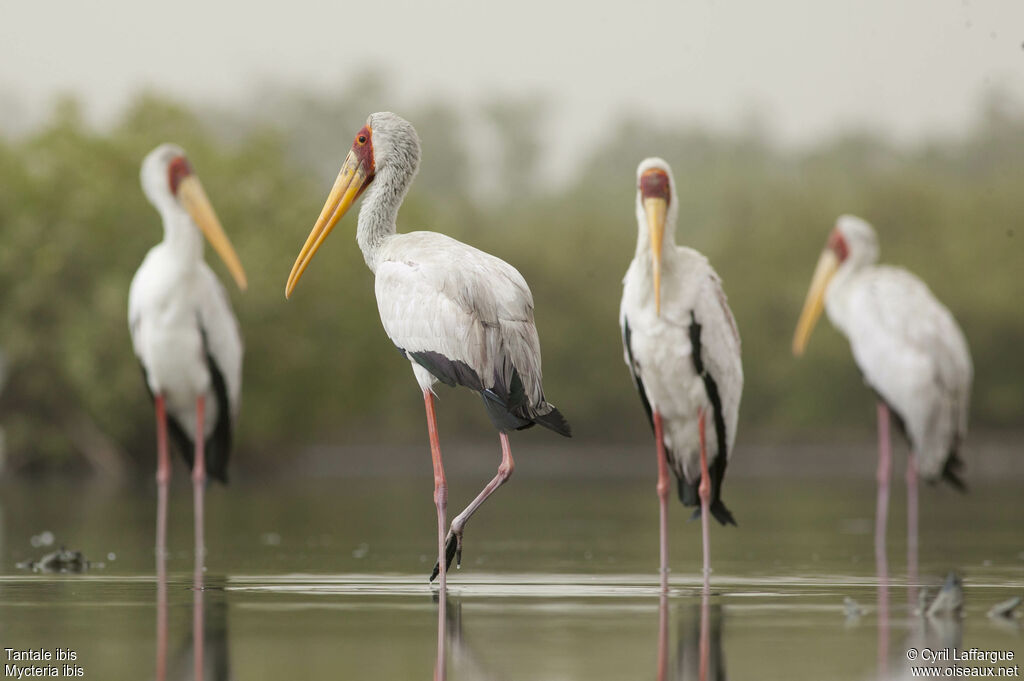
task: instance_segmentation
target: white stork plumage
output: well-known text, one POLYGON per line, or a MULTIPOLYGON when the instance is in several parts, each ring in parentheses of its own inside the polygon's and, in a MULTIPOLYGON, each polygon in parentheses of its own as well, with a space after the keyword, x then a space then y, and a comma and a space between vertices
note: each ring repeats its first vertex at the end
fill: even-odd
POLYGON ((371 114, 364 127, 359 130, 317 222, 296 259, 285 288, 289 297, 310 261, 339 220, 362 193, 366 193, 358 217, 357 240, 369 268, 375 275, 375 291, 382 323, 389 338, 409 360, 424 397, 434 470, 434 496, 438 517, 438 561, 430 580, 440 574, 441 589, 446 587, 446 571, 453 558, 461 559, 463 529, 470 516, 511 474, 514 467, 506 433, 539 424, 568 437, 571 430, 559 411, 545 400, 542 385, 540 344, 534 322, 532 294, 517 269, 493 256, 441 234, 424 231, 397 234, 396 214, 419 166, 421 144, 413 126, 390 111, 371 114), (460 385, 480 393, 487 411, 500 436, 502 460, 496 476, 454 521, 446 534, 447 489, 435 421, 432 386, 439 381, 452 386, 460 385))
POLYGON ((876 524, 876 548, 883 550, 891 460, 889 441, 889 414, 894 413, 910 444, 907 468, 908 502, 908 549, 913 560, 916 556, 917 526, 917 475, 933 482, 941 478, 960 489, 965 488, 959 474, 963 465, 957 451, 966 433, 973 368, 966 339, 951 313, 938 301, 923 282, 905 269, 875 264, 880 254, 875 230, 865 221, 850 214, 839 217, 818 262, 794 336, 793 353, 801 356, 823 307, 834 326, 848 338, 854 358, 866 382, 878 397, 880 455, 878 473, 879 491, 876 524))
POLYGON ((242 290, 247 286, 244 270, 182 148, 164 143, 145 157, 140 174, 144 193, 163 218, 164 240, 149 251, 132 281, 129 294, 129 327, 134 349, 155 405, 158 437, 157 478, 161 495, 161 508, 158 512, 158 545, 162 548, 166 505, 166 486, 171 476, 167 440, 168 430, 192 468, 196 515, 196 547, 202 549, 202 494, 206 476, 226 482, 229 451, 241 394, 242 338, 226 292, 203 258, 203 235, 209 240, 242 290))
POLYGON ((638 227, 636 254, 625 276, 620 318, 625 359, 655 433, 658 469, 662 587, 666 587, 668 570, 667 535, 668 466, 676 473, 681 501, 686 506, 699 506, 694 515, 701 515, 705 586, 710 572, 708 514, 723 524, 736 524, 721 498, 721 488, 736 433, 743 380, 739 333, 717 274, 702 253, 675 244, 678 202, 670 166, 661 158, 647 158, 637 168, 636 212, 638 227))

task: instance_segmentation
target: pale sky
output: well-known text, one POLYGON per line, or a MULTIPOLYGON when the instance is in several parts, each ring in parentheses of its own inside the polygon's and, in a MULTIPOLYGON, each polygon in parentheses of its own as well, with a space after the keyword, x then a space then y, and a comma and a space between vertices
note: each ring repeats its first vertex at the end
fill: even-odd
POLYGON ((621 114, 648 116, 657 123, 686 122, 730 128, 756 107, 782 141, 802 144, 849 124, 867 125, 903 139, 961 131, 975 113, 979 93, 996 84, 1024 103, 1024 0, 709 0, 594 2, 579 0, 517 0, 505 3, 417 0, 345 2, 318 0, 219 2, 212 0, 96 0, 80 1, 4 0, 0 14, 0 94, 24 117, 46 111, 55 94, 69 91, 81 95, 94 121, 108 122, 137 90, 150 87, 197 102, 227 105, 244 100, 258 85, 278 81, 328 91, 378 66, 389 76, 395 110, 426 97, 440 97, 468 107, 498 94, 544 95, 553 105, 550 146, 559 163, 568 164, 621 114))

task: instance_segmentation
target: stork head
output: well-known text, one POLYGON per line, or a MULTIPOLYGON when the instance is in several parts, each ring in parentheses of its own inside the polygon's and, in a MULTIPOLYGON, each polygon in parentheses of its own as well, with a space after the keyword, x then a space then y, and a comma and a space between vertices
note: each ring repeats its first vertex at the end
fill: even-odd
POLYGON ((824 308, 824 303, 830 285, 836 277, 874 263, 877 259, 879 250, 876 235, 871 225, 861 218, 851 215, 843 215, 838 218, 819 258, 796 330, 792 348, 795 355, 800 356, 804 351, 812 331, 824 308))
POLYGON ((140 173, 142 188, 149 201, 163 214, 185 211, 194 224, 203 234, 223 261, 240 289, 246 290, 247 282, 245 272, 235 251, 223 229, 209 200, 197 176, 193 171, 182 148, 173 144, 162 144, 148 154, 143 162, 140 173))
POLYGON ((637 217, 642 229, 646 226, 647 235, 652 261, 656 313, 660 316, 660 287, 662 251, 667 223, 670 227, 674 225, 678 208, 675 198, 675 186, 670 167, 663 159, 651 157, 646 159, 639 164, 637 171, 637 194, 636 205, 637 217))
POLYGON ((293 266, 286 285, 286 298, 290 296, 305 270, 331 231, 353 204, 374 181, 378 175, 395 177, 398 181, 389 185, 400 193, 391 200, 399 203, 417 170, 420 157, 420 143, 417 133, 410 123, 390 111, 370 114, 365 124, 356 134, 335 183, 315 224, 293 266))

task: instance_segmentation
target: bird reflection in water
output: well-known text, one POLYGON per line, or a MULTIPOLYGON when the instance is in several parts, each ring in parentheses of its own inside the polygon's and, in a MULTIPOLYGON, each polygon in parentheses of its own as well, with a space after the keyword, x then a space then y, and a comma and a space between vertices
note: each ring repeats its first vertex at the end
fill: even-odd
POLYGON ((683 611, 678 633, 676 662, 674 668, 669 672, 669 622, 668 595, 662 592, 659 603, 658 664, 657 681, 670 681, 696 680, 703 681, 723 681, 727 678, 722 640, 722 610, 720 604, 710 605, 710 595, 703 593, 699 604, 687 604, 683 611))
POLYGON ((450 646, 452 668, 456 670, 457 677, 477 681, 500 681, 507 678, 486 668, 484 663, 466 639, 464 633, 462 615, 462 602, 457 599, 446 599, 445 607, 438 611, 445 613, 443 617, 439 616, 438 625, 438 661, 435 672, 435 681, 444 681, 446 677, 445 658, 445 644, 450 646))
POLYGON ((157 546, 157 608, 156 681, 227 681, 232 678, 228 648, 227 623, 227 604, 222 584, 205 584, 202 553, 197 553, 193 574, 192 590, 193 594, 192 632, 181 639, 172 660, 168 663, 168 584, 166 566, 167 553, 163 546, 157 546))

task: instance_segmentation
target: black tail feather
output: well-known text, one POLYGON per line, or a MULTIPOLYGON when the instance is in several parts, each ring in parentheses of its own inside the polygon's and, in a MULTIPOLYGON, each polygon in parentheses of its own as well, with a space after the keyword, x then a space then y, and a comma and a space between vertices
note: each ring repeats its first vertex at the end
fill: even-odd
MULTIPOLYGON (((724 504, 721 499, 717 499, 708 507, 713 518, 719 522, 723 526, 729 525, 738 526, 730 510, 724 504)), ((695 520, 701 518, 702 510, 699 503, 691 516, 691 520, 695 520)))
MULTIPOLYGON (((686 482, 684 478, 678 477, 678 491, 681 502, 686 507, 695 507, 691 520, 699 519, 701 515, 701 505, 699 495, 699 480, 691 484, 686 482)), ((738 525, 732 513, 720 498, 714 496, 709 508, 712 516, 722 525, 738 525)))
POLYGON ((959 456, 955 448, 950 454, 944 466, 941 477, 953 487, 962 493, 966 493, 968 489, 962 477, 961 478, 964 465, 963 461, 959 456))
POLYGON ((572 433, 571 426, 557 408, 552 407, 551 411, 547 414, 535 416, 533 421, 565 437, 572 437, 572 433))

